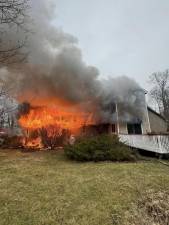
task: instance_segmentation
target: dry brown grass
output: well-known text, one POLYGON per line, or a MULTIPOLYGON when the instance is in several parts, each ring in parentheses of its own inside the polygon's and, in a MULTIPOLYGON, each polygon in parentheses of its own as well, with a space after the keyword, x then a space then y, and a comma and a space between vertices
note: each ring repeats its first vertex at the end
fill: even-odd
POLYGON ((169 175, 169 168, 155 162, 123 163, 109 163, 105 162, 99 163, 78 163, 66 160, 62 152, 38 152, 24 153, 14 150, 0 150, 0 225, 158 225, 167 225, 165 223, 168 218, 166 212, 168 205, 169 175), (158 218, 164 222, 162 224, 158 223, 158 218))
POLYGON ((142 194, 140 191, 140 197, 138 201, 134 204, 133 205, 129 212, 126 213, 126 219, 128 224, 133 225, 169 225, 169 192, 163 190, 156 192, 151 189, 142 194))

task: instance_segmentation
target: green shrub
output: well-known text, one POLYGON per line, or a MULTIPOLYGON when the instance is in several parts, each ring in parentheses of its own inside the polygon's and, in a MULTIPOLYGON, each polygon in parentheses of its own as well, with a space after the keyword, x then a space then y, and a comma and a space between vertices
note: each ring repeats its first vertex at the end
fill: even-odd
POLYGON ((124 144, 124 143, 120 142, 118 136, 114 135, 101 135, 99 136, 84 138, 82 138, 76 141, 77 142, 73 145, 68 145, 64 148, 66 156, 71 159, 79 161, 135 161, 137 158, 137 154, 124 144))

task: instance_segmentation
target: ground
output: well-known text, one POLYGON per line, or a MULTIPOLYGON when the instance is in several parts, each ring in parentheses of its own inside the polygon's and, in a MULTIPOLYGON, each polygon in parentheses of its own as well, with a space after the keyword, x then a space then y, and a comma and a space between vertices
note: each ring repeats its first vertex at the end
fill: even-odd
POLYGON ((166 166, 154 160, 150 162, 128 163, 112 163, 108 162, 98 163, 78 163, 67 160, 64 156, 62 152, 36 152, 24 153, 14 150, 0 150, 0 225, 99 225, 128 224, 125 220, 125 215, 131 208, 133 203, 135 203, 141 194, 143 194, 148 190, 164 191, 168 190, 169 184, 169 167, 166 166))

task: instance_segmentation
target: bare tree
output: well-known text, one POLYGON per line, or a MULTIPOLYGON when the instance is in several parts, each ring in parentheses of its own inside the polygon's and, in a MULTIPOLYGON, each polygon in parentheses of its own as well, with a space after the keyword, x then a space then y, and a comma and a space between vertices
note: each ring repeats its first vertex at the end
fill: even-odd
POLYGON ((153 86, 150 92, 151 97, 155 100, 158 106, 160 114, 161 113, 169 122, 169 70, 165 70, 164 72, 160 72, 154 73, 150 76, 150 80, 153 86))
POLYGON ((26 45, 27 39, 27 30, 25 25, 26 23, 27 17, 26 12, 28 8, 28 1, 30 0, 0 0, 0 66, 6 65, 7 64, 16 63, 25 60, 27 55, 24 49, 26 45), (22 34, 18 33, 22 30, 22 34))
POLYGON ((49 147, 50 149, 54 149, 56 147, 63 146, 68 140, 70 135, 70 131, 66 129, 62 129, 58 126, 53 126, 51 125, 45 128, 46 127, 39 129, 39 131, 43 146, 45 147, 49 147))
POLYGON ((9 91, 6 86, 1 84, 0 87, 0 128, 5 126, 8 127, 13 128, 14 122, 16 119, 17 112, 18 106, 15 100, 9 95, 9 91))

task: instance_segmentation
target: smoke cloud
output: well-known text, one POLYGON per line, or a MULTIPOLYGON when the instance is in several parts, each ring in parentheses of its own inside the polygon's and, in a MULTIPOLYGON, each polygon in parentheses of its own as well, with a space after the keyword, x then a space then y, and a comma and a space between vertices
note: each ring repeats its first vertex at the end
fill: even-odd
MULTIPOLYGON (((16 67, 8 67, 6 70, 6 80, 9 85, 15 80, 15 87, 14 89, 16 98, 21 102, 30 102, 35 105, 52 104, 57 104, 58 100, 62 101, 66 104, 80 105, 87 111, 93 111, 97 121, 106 122, 113 122, 116 118, 116 109, 118 108, 120 113, 119 118, 121 120, 130 121, 137 117, 142 118, 142 110, 144 102, 144 93, 137 83, 131 79, 124 76, 117 78, 112 78, 105 80, 100 80, 99 70, 92 66, 87 65, 83 60, 82 53, 78 46, 78 40, 73 36, 64 32, 61 28, 58 28, 54 25, 53 20, 56 16, 55 11, 56 13, 57 6, 54 0, 47 1, 43 0, 39 1, 31 1, 31 11, 30 15, 32 23, 31 27, 32 31, 29 35, 28 40, 28 47, 29 54, 27 63, 19 65, 16 67)), ((0 75, 4 74, 1 69, 0 75)), ((23 36, 22 31, 19 35, 23 36)))

